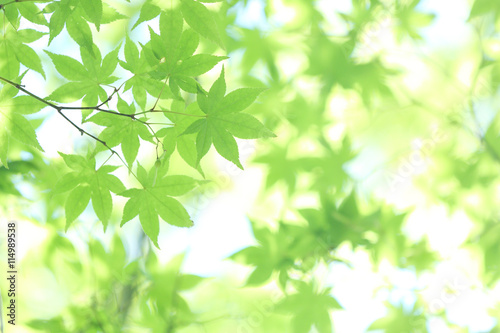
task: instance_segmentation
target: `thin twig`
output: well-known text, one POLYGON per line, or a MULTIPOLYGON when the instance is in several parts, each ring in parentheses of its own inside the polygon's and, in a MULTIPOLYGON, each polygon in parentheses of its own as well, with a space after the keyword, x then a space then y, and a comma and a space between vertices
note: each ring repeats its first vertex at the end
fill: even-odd
POLYGON ((127 117, 133 119, 135 119, 135 115, 131 114, 126 114, 106 109, 102 109, 96 106, 97 107, 81 107, 63 106, 58 106, 59 109, 64 110, 93 110, 105 113, 115 114, 115 115, 127 117))
POLYGON ((132 175, 138 180, 138 178, 121 156, 104 141, 89 133, 81 128, 72 121, 65 115, 63 114, 61 110, 57 109, 58 113, 62 116, 79 131, 82 135, 84 134, 92 138, 106 147, 112 154, 116 155, 127 168, 132 175))
POLYGON ((116 93, 122 88, 125 83, 124 81, 118 88, 114 87, 113 86, 114 91, 110 94, 106 100, 101 103, 102 104, 97 105, 96 109, 98 109, 109 102, 116 93))
POLYGON ((16 3, 25 2, 39 2, 41 3, 50 2, 50 0, 14 0, 7 3, 3 4, 0 5, 0 9, 1 9, 6 6, 9 5, 16 3))
POLYGON ((42 98, 35 95, 29 91, 25 89, 24 88, 23 86, 7 79, 2 77, 0 77, 0 81, 1 80, 13 86, 19 90, 34 98, 43 103, 57 110, 60 108, 56 105, 50 102, 49 102, 42 98))
POLYGON ((206 118, 208 116, 204 115, 197 115, 189 114, 178 112, 173 111, 169 110, 161 110, 152 109, 138 113, 135 114, 138 115, 149 113, 165 113, 176 114, 186 116, 198 117, 202 118, 206 118))
MULTIPOLYGON (((75 123, 65 115, 62 111, 67 110, 76 109, 73 107, 62 107, 45 100, 27 90, 21 85, 0 76, 0 80, 5 82, 13 86, 19 90, 23 92, 48 106, 54 109, 67 121, 81 133, 81 135, 86 135, 91 138, 105 146, 112 154, 112 155, 116 155, 127 168, 132 175, 137 179, 139 179, 121 156, 104 141, 100 139, 94 135, 86 131, 75 123)), ((117 113, 109 110, 103 111, 102 109, 99 111, 114 113, 112 114, 122 115, 121 113, 117 113)), ((97 110, 97 107, 93 108, 97 110)))

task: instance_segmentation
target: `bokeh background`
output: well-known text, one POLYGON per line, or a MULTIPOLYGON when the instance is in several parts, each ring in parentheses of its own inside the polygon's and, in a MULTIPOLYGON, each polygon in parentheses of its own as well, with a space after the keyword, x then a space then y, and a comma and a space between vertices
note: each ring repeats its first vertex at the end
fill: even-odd
MULTIPOLYGON (((500 129, 498 84, 500 72, 500 3, 489 0, 316 0, 231 0, 206 4, 217 18, 226 51, 205 40, 199 49, 230 57, 224 63, 229 91, 242 86, 260 86, 268 88, 250 109, 278 138, 239 142, 244 172, 211 151, 203 164, 208 184, 182 199, 196 224, 187 230, 162 224, 158 250, 145 238, 137 218, 119 228, 121 210, 115 207, 112 222, 105 233, 90 206, 73 226, 64 233, 63 196, 50 192, 65 168, 57 152, 83 153, 92 142, 79 134, 50 109, 32 117, 44 154, 20 145, 11 149, 17 158, 10 169, 0 168, 1 223, 18 220, 20 270, 18 324, 15 329, 4 324, 5 332, 362 332, 500 332, 500 227, 500 129)), ((157 18, 132 29, 144 2, 104 1, 125 17, 103 26, 94 39, 104 54, 120 44, 126 31, 136 43, 148 39, 148 26, 157 27, 157 18)), ((61 83, 42 49, 79 58, 79 50, 65 31, 47 47, 48 35, 31 44, 46 64, 47 82, 36 72, 28 72, 23 82, 44 97, 61 83)), ((149 168, 154 164, 154 147, 142 146, 138 159, 149 168)), ((207 88, 219 74, 222 63, 199 80, 207 88)), ((186 163, 173 157, 170 170, 186 172, 186 163)), ((126 181, 127 170, 118 170, 115 174, 126 181)), ((118 207, 125 203, 124 198, 115 197, 118 207)), ((44 28, 23 20, 26 27, 44 28)), ((126 70, 117 69, 118 76, 126 77, 126 70)))

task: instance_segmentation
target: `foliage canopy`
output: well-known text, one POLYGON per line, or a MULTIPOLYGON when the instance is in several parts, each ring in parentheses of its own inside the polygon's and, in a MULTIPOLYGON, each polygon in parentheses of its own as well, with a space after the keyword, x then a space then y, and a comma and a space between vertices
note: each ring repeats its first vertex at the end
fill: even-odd
MULTIPOLYGON (((97 0, 20 1, 0 0, 0 190, 2 215, 43 231, 44 239, 22 259, 21 269, 27 272, 28 283, 54 297, 54 308, 40 309, 27 291, 20 290, 21 325, 31 331, 58 332, 381 332, 458 332, 499 331, 498 296, 491 305, 479 305, 483 320, 457 315, 454 308, 466 309, 466 295, 497 290, 500 277, 498 229, 500 134, 497 91, 500 74, 500 6, 493 0, 458 1, 469 14, 456 28, 466 31, 447 44, 432 34, 443 29, 438 8, 419 0, 347 0, 343 2, 286 0, 209 0, 131 1, 97 0), (196 234, 202 202, 230 189, 225 180, 248 165, 263 169, 263 185, 249 215, 254 244, 242 244, 226 255, 232 272, 210 279, 202 273, 185 271, 190 252, 165 255, 168 235, 186 227, 196 234), (58 154, 42 138, 56 117, 76 133, 58 154), (248 159, 249 139, 258 139, 255 157, 248 159), (247 17, 254 8, 261 8, 258 17, 247 17), (214 161, 227 163, 224 172, 217 168, 214 161), (377 302, 364 312, 359 304, 377 302)), ((232 238, 228 230, 221 228, 209 237, 232 238)), ((189 244, 192 248, 216 246, 219 241, 208 239, 206 244, 189 244)), ((51 130, 56 137, 65 131, 58 128, 51 130)), ((220 217, 231 211, 228 203, 220 217)))

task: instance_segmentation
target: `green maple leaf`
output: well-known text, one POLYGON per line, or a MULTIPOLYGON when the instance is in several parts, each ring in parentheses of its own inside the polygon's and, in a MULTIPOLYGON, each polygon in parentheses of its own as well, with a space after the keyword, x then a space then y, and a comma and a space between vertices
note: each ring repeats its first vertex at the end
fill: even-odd
MULTIPOLYGON (((136 159, 140 145, 139 137, 144 140, 153 143, 152 136, 145 124, 141 122, 141 118, 137 118, 125 117, 103 112, 99 112, 86 120, 102 126, 107 126, 100 134, 99 138, 105 142, 110 147, 114 147, 120 144, 124 157, 130 167, 136 159)), ((130 106, 118 96, 117 109, 122 114, 132 115, 135 114, 135 108, 133 102, 130 106)), ((105 150, 108 148, 100 144, 100 150, 105 150)))
POLYGON ((18 91, 15 87, 9 85, 5 85, 0 92, 0 163, 6 167, 9 165, 7 161, 9 142, 11 138, 16 140, 22 143, 36 148, 43 151, 37 139, 35 130, 29 121, 23 115, 37 112, 47 105, 29 96, 19 96, 15 97, 18 91))
POLYGON ((147 295, 148 299, 154 300, 156 305, 161 312, 168 311, 176 312, 176 316, 183 315, 178 311, 182 312, 186 311, 190 312, 189 308, 184 307, 186 304, 184 300, 179 298, 179 291, 188 290, 194 288, 204 280, 204 278, 196 275, 186 274, 181 274, 181 268, 184 261, 185 254, 182 253, 171 259, 169 263, 165 264, 159 264, 157 260, 149 260, 147 266, 148 271, 150 272, 154 280, 163 281, 163 284, 152 284, 144 291, 147 295), (183 302, 179 304, 178 300, 183 302))
POLYGON ((280 181, 285 183, 288 189, 290 195, 295 190, 297 174, 301 172, 307 173, 312 169, 318 170, 313 176, 313 182, 310 187, 316 191, 323 191, 329 188, 340 188, 348 177, 342 166, 356 156, 351 150, 349 141, 346 137, 341 148, 336 150, 331 148, 328 143, 323 144, 325 151, 324 155, 320 157, 305 157, 294 159, 289 159, 290 152, 288 148, 275 145, 265 154, 261 154, 252 161, 254 162, 268 165, 268 170, 266 180, 266 188, 269 188, 280 181))
POLYGON ((231 259, 248 265, 255 266, 255 268, 247 279, 246 285, 251 286, 260 285, 268 281, 274 272, 280 272, 280 277, 295 265, 296 260, 314 251, 317 246, 315 239, 309 236, 307 231, 302 227, 289 225, 282 223, 279 224, 279 228, 275 233, 267 228, 261 228, 257 227, 255 222, 252 222, 252 229, 258 245, 245 248, 232 255, 231 259))
POLYGON ((485 0, 475 0, 470 13, 469 20, 478 16, 492 14, 496 18, 500 17, 500 4, 497 2, 493 2, 485 0))
POLYGON ((0 74, 7 78, 12 79, 18 76, 21 64, 41 74, 45 78, 45 73, 43 69, 41 61, 37 53, 29 46, 25 43, 31 43, 41 38, 45 34, 32 29, 14 30, 12 26, 8 25, 3 36, 0 40, 0 74))
POLYGON ((307 158, 303 159, 303 170, 307 171, 316 167, 321 171, 316 175, 314 183, 312 186, 316 191, 325 190, 332 187, 335 188, 341 188, 346 180, 348 179, 348 176, 344 169, 344 165, 346 164, 356 156, 351 147, 349 139, 347 137, 343 140, 341 148, 336 150, 331 148, 329 144, 325 142, 324 144, 325 150, 325 155, 319 158, 307 158))
POLYGON ((212 12, 205 7, 201 2, 207 2, 211 3, 223 1, 221 0, 206 0, 199 2, 191 0, 182 0, 181 3, 180 10, 178 9, 164 11, 159 7, 148 0, 142 5, 138 19, 133 26, 132 30, 134 29, 143 22, 152 20, 159 15, 170 12, 175 14, 174 20, 168 20, 169 22, 182 21, 184 19, 189 26, 200 35, 214 42, 224 49, 224 47, 215 18, 212 12))
POLYGON ((103 224, 104 229, 106 229, 113 207, 111 192, 118 193, 125 191, 125 187, 119 179, 110 173, 116 170, 117 166, 104 165, 97 169, 95 167, 96 162, 94 157, 89 156, 85 158, 79 155, 71 155, 59 153, 64 160, 66 164, 73 171, 66 174, 59 180, 54 189, 54 194, 71 191, 66 201, 65 207, 66 221, 66 230, 77 217, 81 215, 91 199, 94 211, 103 224))
MULTIPOLYGON (((32 2, 28 1, 15 1, 15 3, 10 3, 9 5, 2 8, 4 12, 6 17, 15 29, 19 29, 20 19, 19 13, 25 19, 35 24, 47 26, 48 23, 38 7, 32 2)), ((8 2, 6 1, 2 1, 2 5, 8 2)))
POLYGON ((139 51, 134 43, 127 36, 124 49, 125 61, 119 60, 120 66, 134 74, 131 78, 126 81, 124 87, 124 91, 131 89, 135 100, 141 108, 145 109, 147 98, 147 93, 153 96, 159 97, 163 99, 174 97, 167 86, 166 88, 161 81, 152 78, 149 74, 153 69, 146 58, 146 53, 144 48, 139 51))
POLYGON ((100 0, 86 0, 82 1, 68 0, 62 0, 50 4, 48 9, 43 12, 52 12, 49 23, 49 44, 65 27, 70 37, 81 47, 86 49, 89 54, 94 55, 92 32, 88 23, 94 19, 98 31, 102 13, 102 4, 100 0), (86 12, 93 12, 89 17, 86 12))
POLYGON ((196 138, 197 158, 197 164, 201 159, 209 150, 213 142, 213 144, 219 154, 242 169, 243 168, 239 160, 239 153, 235 137, 243 139, 253 139, 265 137, 274 137, 276 136, 254 117, 246 113, 241 112, 253 103, 257 97, 263 90, 259 88, 242 88, 225 95, 226 87, 223 68, 219 77, 212 86, 207 97, 203 92, 199 91, 197 95, 197 101, 199 106, 206 116, 202 119, 197 120, 186 129, 182 134, 198 133, 196 138))
POLYGON ((162 80, 168 78, 169 87, 176 97, 180 98, 179 92, 179 88, 190 93, 197 93, 201 88, 193 77, 195 77, 205 73, 211 69, 219 62, 228 58, 223 56, 218 56, 207 54, 199 54, 193 55, 199 44, 199 38, 197 33, 190 29, 183 30, 183 21, 182 16, 179 10, 170 10, 163 12, 160 16, 160 35, 156 34, 150 27, 150 33, 151 41, 147 43, 144 50, 149 63, 153 69, 150 73, 151 77, 158 80, 162 80))
POLYGON ((318 233, 329 248, 335 248, 343 242, 349 242, 353 248, 366 245, 368 242, 364 235, 368 231, 373 231, 375 223, 377 222, 377 214, 373 213, 366 215, 359 210, 355 192, 351 192, 342 202, 338 207, 332 202, 327 195, 321 195, 320 198, 322 205, 322 209, 315 212, 317 213, 312 214, 306 210, 301 210, 300 212, 308 222, 313 229, 318 233))
POLYGON ((94 57, 93 39, 92 32, 88 23, 94 23, 97 31, 100 31, 100 25, 116 21, 116 20, 125 18, 125 16, 119 13, 113 8, 101 0, 83 0, 79 1, 73 0, 64 0, 60 1, 52 2, 43 9, 43 13, 52 13, 48 24, 50 33, 49 44, 65 27, 69 35, 80 47, 85 48, 94 57))
MULTIPOLYGON (((62 102, 73 102, 82 98, 82 104, 88 106, 93 106, 97 105, 99 100, 104 101, 107 99, 107 93, 100 85, 108 85, 116 81, 118 78, 110 75, 114 72, 118 62, 118 53, 120 46, 108 54, 102 60, 100 50, 94 44, 93 51, 93 56, 88 52, 86 48, 80 48, 80 51, 83 64, 72 58, 64 55, 60 55, 45 51, 50 57, 57 71, 67 80, 71 81, 59 87, 48 96, 47 99, 62 102)), ((84 120, 91 112, 91 110, 82 110, 82 115, 84 120)))
POLYGON ((427 332, 426 323, 426 318, 424 314, 422 314, 422 306, 416 301, 411 309, 410 309, 402 304, 393 305, 388 303, 387 306, 388 311, 386 316, 375 321, 368 327, 367 332, 376 331, 381 331, 389 333, 404 332, 427 332))
POLYGON ((308 333, 314 325, 320 333, 327 333, 332 332, 332 327, 329 313, 330 309, 343 309, 334 297, 330 296, 330 289, 328 288, 318 292, 313 283, 307 283, 303 281, 294 281, 298 293, 288 295, 276 306, 275 310, 293 314, 292 327, 294 333, 308 333))
POLYGON ((135 188, 124 191, 120 195, 130 198, 125 205, 121 225, 123 225, 138 215, 144 232, 158 248, 159 222, 158 215, 166 222, 172 225, 182 227, 191 227, 193 223, 186 210, 180 202, 172 197, 183 195, 195 188, 200 182, 190 177, 181 175, 176 175, 168 176, 157 179, 158 171, 156 167, 151 169, 149 173, 138 163, 137 170, 137 176, 142 185, 141 189, 135 188))
POLYGON ((146 1, 141 8, 138 20, 135 23, 132 28, 132 30, 136 28, 140 23, 151 20, 156 17, 161 13, 161 9, 157 6, 153 4, 149 3, 152 1, 146 1))
POLYGON ((300 160, 288 158, 288 147, 282 147, 278 145, 272 145, 270 150, 265 154, 261 154, 252 161, 261 164, 265 164, 268 166, 268 170, 266 178, 265 186, 268 190, 270 188, 279 181, 281 181, 287 185, 289 194, 292 194, 296 187, 297 175, 298 172, 303 169, 300 164, 300 160))
MULTIPOLYGON (((204 37, 214 42, 224 49, 224 46, 214 17, 210 11, 202 4, 199 2, 191 0, 181 0, 181 8, 182 14, 187 24, 198 33, 204 37)), ((204 1, 207 2, 213 2, 211 1, 204 1)))
POLYGON ((103 12, 103 5, 102 0, 80 0, 79 2, 82 7, 90 20, 95 23, 95 24, 97 31, 99 31, 103 12))
POLYGON ((179 154, 187 164, 196 169, 202 175, 204 175, 200 165, 197 162, 197 154, 195 142, 195 138, 196 134, 185 135, 181 135, 191 124, 204 115, 196 102, 189 104, 186 109, 183 101, 174 100, 170 110, 165 110, 164 116, 172 122, 173 126, 164 128, 157 132, 157 137, 164 137, 163 146, 165 148, 167 156, 169 156, 177 149, 179 154))

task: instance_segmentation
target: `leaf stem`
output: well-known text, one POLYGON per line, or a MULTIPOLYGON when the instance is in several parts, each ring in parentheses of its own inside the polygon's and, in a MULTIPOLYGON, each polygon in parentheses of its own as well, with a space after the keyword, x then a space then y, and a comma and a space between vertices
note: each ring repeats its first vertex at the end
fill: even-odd
POLYGON ((144 122, 145 125, 161 125, 166 126, 173 127, 173 124, 167 123, 158 123, 148 122, 144 122))
POLYGON ((159 160, 158 149, 160 142, 163 148, 163 151, 166 151, 165 147, 163 143, 158 137, 156 133, 151 126, 152 125, 156 123, 149 123, 145 122, 144 124, 147 126, 152 133, 156 140, 157 141, 156 146, 156 156, 159 160))
POLYGON ((165 79, 160 92, 155 102, 155 103, 151 109, 151 110, 155 109, 155 108, 157 105, 163 92, 168 80, 170 76, 170 73, 165 79))

